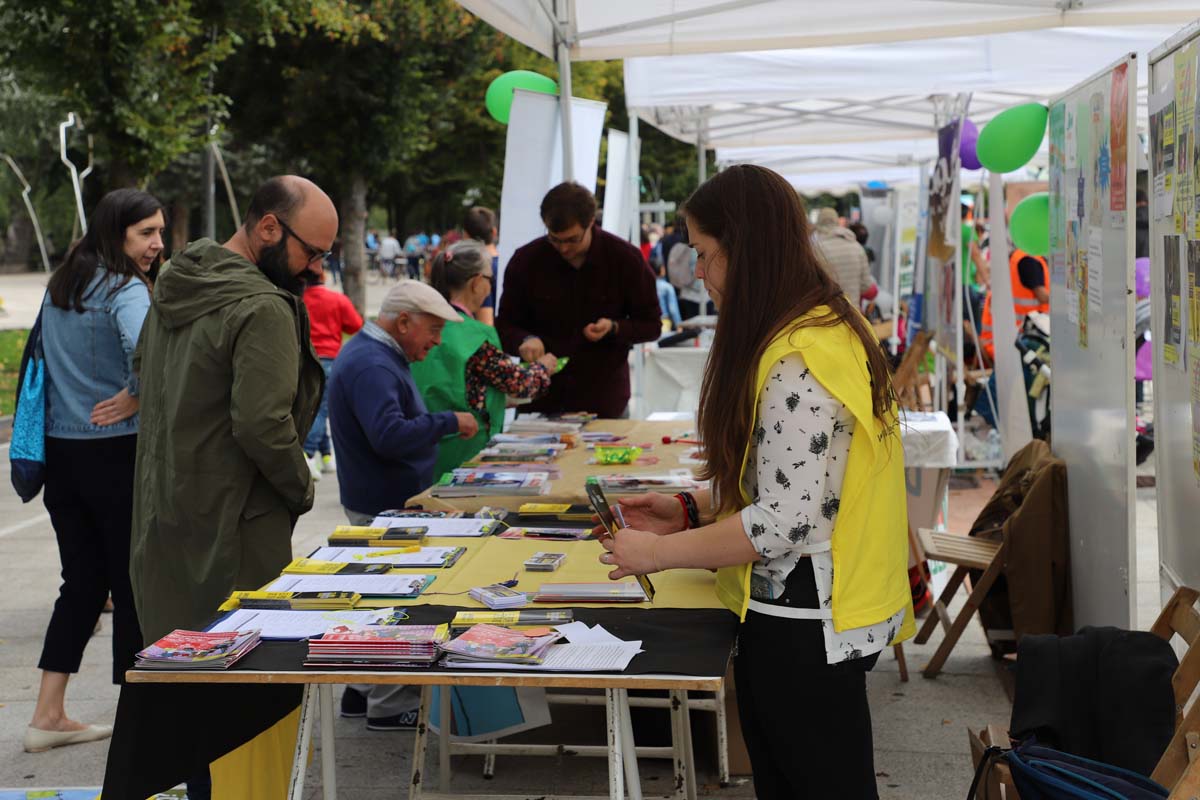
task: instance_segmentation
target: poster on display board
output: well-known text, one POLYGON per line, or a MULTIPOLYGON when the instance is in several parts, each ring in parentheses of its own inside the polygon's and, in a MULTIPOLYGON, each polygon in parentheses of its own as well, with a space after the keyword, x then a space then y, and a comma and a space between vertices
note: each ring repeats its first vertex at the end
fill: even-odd
POLYGON ((1183 282, 1183 266, 1181 262, 1181 237, 1174 234, 1163 236, 1163 250, 1164 280, 1162 281, 1165 313, 1161 343, 1164 364, 1181 369, 1184 365, 1184 341, 1182 336, 1184 320, 1184 311, 1182 290, 1183 282))
POLYGON ((1128 102, 1129 98, 1128 65, 1123 64, 1113 71, 1110 95, 1110 123, 1109 138, 1112 156, 1112 165, 1110 199, 1110 210, 1114 212, 1126 211, 1127 201, 1126 170, 1122 168, 1128 155, 1128 102))
POLYGON ((1133 486, 1133 351, 1127 347, 1133 324, 1134 234, 1129 194, 1134 190, 1135 93, 1130 85, 1136 74, 1136 58, 1131 54, 1056 98, 1049 105, 1049 144, 1050 224, 1056 228, 1049 233, 1051 334, 1054 356, 1054 393, 1051 410, 1055 452, 1066 462, 1069 475, 1068 504, 1073 530, 1087 530, 1087 538, 1071 537, 1071 566, 1076 624, 1127 625, 1135 613, 1136 562, 1131 542, 1135 501, 1133 486), (1129 431, 1129 436, 1114 436, 1114 431, 1129 431))
POLYGON ((927 328, 933 332, 938 350, 952 362, 958 361, 957 337, 961 335, 961 272, 959 251, 961 235, 961 209, 959 195, 959 140, 961 125, 961 117, 941 128, 938 133, 939 153, 937 162, 930 179, 928 198, 929 209, 928 222, 929 234, 926 247, 925 300, 927 328))
POLYGON ((897 207, 895 229, 895 245, 897 272, 896 285, 896 296, 898 300, 910 297, 914 291, 914 283, 920 203, 918 188, 909 186, 897 189, 895 195, 897 207))

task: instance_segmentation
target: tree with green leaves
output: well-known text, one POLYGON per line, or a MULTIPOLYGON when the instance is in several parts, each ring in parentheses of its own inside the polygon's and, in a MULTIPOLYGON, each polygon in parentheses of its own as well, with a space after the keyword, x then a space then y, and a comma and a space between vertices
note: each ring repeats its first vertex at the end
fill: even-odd
POLYGON ((0 4, 0 70, 13 73, 23 86, 61 101, 65 108, 78 114, 95 137, 105 186, 143 185, 185 153, 199 151, 208 140, 210 127, 227 115, 228 99, 212 91, 213 72, 247 39, 270 43, 276 37, 314 24, 344 37, 370 33, 369 21, 347 12, 340 0, 163 0, 151 4, 121 0, 3 0, 0 4))
POLYGON ((361 311, 365 307, 364 244, 368 192, 399 176, 415 174, 423 157, 440 141, 456 135, 447 110, 469 101, 460 95, 459 86, 468 85, 487 54, 480 44, 495 33, 451 0, 372 0, 344 5, 371 26, 371 35, 338 35, 313 26, 292 35, 278 37, 273 46, 251 46, 239 53, 222 74, 219 87, 233 98, 235 112, 229 120, 234 142, 267 142, 288 170, 308 174, 338 200, 342 244, 344 291, 361 311))

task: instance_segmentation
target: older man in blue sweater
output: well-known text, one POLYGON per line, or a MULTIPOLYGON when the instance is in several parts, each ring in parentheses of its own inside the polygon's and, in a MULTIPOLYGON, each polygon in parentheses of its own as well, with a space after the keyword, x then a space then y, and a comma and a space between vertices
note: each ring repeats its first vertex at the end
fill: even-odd
MULTIPOLYGON (((327 395, 331 431, 337 456, 336 467, 342 505, 351 524, 368 525, 380 511, 401 506, 431 485, 439 440, 456 434, 470 439, 479 427, 474 415, 447 411, 430 414, 410 373, 409 363, 422 360, 441 339, 441 331, 447 322, 457 323, 461 317, 437 291, 418 281, 402 280, 387 293, 376 321, 368 321, 340 352, 330 372, 327 395)), ((414 727, 420 696, 414 687, 390 685, 354 685, 347 687, 341 702, 342 716, 366 716, 368 730, 398 730, 414 727)))
POLYGON ((479 430, 473 414, 448 411, 429 413, 410 372, 409 363, 422 360, 440 342, 443 325, 458 322, 460 316, 436 290, 416 280, 401 280, 385 297, 377 321, 368 323, 347 343, 333 365, 328 385, 328 402, 332 436, 337 455, 337 470, 341 500, 351 524, 368 524, 380 511, 403 506, 410 497, 420 493, 434 483, 433 468, 441 438, 457 434, 468 439, 479 430))

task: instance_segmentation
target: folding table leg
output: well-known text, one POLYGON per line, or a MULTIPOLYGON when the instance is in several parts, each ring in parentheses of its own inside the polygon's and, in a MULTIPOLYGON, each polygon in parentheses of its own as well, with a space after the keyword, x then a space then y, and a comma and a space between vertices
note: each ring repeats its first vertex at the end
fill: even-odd
POLYGON ((442 686, 438 687, 440 693, 439 714, 439 779, 440 791, 447 795, 450 791, 451 772, 450 763, 451 695, 450 686, 442 686))
POLYGON ((697 781, 694 760, 694 751, 692 741, 688 695, 687 690, 679 690, 678 695, 681 701, 680 708, 685 764, 685 788, 687 800, 697 800, 697 781))
POLYGON ((909 678, 905 653, 903 647, 903 643, 899 643, 893 646, 895 657, 898 663, 899 674, 901 682, 908 682, 909 678))
POLYGON ((318 688, 321 726, 322 777, 323 795, 324 800, 336 800, 337 795, 333 698, 333 684, 320 684, 318 688))
MULTIPOLYGON (((971 591, 964 605, 929 662, 923 670, 924 677, 929 678, 936 677, 971 618, 980 607, 982 600, 1001 572, 1004 559, 1004 549, 1001 548, 991 562, 971 591)), ((958 571, 965 573, 965 568, 960 567, 958 571)))
POLYGON ((429 730, 428 726, 433 687, 429 685, 424 685, 421 690, 419 711, 414 736, 413 756, 409 796, 410 800, 421 800, 424 777, 423 771, 428 741, 429 730))
MULTIPOLYGON (((485 754, 483 763, 482 776, 486 779, 490 779, 494 777, 495 771, 495 761, 496 755, 493 751, 485 754)), ((496 744, 496 739, 487 740, 487 744, 496 744)))
POLYGON ((636 749, 633 733, 630 708, 627 689, 618 689, 618 694, 621 717, 620 734, 621 734, 624 765, 628 797, 632 800, 642 800, 642 795, 636 749))
POLYGON ((303 800, 308 753, 311 742, 313 719, 317 709, 317 691, 315 685, 305 683, 302 698, 296 747, 294 754, 289 790, 289 800, 303 800))
POLYGON ((616 689, 609 688, 605 690, 606 702, 607 734, 608 741, 609 793, 610 800, 624 800, 625 794, 624 780, 623 737, 621 733, 621 709, 616 689))
POLYGON ((717 733, 717 751, 719 784, 724 787, 730 784, 730 772, 728 746, 728 725, 726 705, 725 682, 723 679, 714 696, 717 733))

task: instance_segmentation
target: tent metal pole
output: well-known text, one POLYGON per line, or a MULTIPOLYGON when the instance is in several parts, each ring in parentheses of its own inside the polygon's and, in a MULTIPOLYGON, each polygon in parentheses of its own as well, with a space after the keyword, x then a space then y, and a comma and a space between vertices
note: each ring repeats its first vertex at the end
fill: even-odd
POLYGON ((707 167, 706 151, 703 131, 697 133, 697 145, 698 182, 697 186, 704 183, 707 177, 706 171, 707 167))
POLYGON ((560 109, 563 166, 562 181, 567 182, 574 180, 572 109, 572 91, 570 49, 565 33, 570 30, 570 0, 558 0, 557 6, 560 29, 556 34, 557 46, 557 60, 559 69, 560 109))
POLYGON ((627 215, 629 240, 633 242, 639 241, 641 220, 639 208, 640 202, 640 187, 639 183, 640 167, 640 146, 639 119, 632 109, 627 108, 629 123, 629 153, 627 162, 629 171, 626 187, 626 201, 625 206, 627 215))

